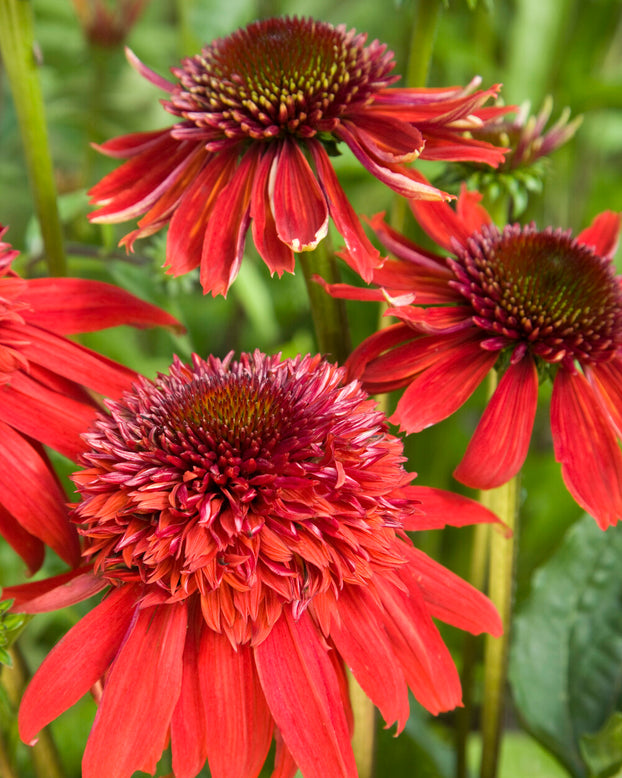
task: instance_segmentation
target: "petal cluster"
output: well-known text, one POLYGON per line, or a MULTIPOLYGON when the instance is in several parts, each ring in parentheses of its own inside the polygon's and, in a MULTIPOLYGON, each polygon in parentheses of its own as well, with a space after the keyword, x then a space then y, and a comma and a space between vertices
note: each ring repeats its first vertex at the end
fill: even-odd
POLYGON ((406 164, 416 158, 477 161, 498 166, 505 152, 468 134, 511 109, 482 107, 499 89, 476 90, 477 80, 467 88, 425 89, 393 89, 393 54, 376 40, 366 45, 366 35, 306 18, 281 17, 259 21, 209 45, 172 71, 177 79, 173 84, 149 70, 130 53, 131 61, 142 75, 170 95, 162 104, 178 121, 171 128, 115 138, 99 147, 103 153, 129 160, 91 189, 92 203, 102 207, 89 217, 96 222, 120 222, 139 217, 138 227, 121 241, 130 249, 137 238, 148 236, 169 224, 166 266, 177 276, 200 265, 204 291, 224 295, 240 269, 246 234, 250 228, 255 246, 272 273, 294 272, 294 253, 313 249, 326 236, 330 217, 345 241, 352 266, 366 281, 381 262, 379 252, 372 246, 342 188, 329 158, 343 142, 370 173, 401 195, 436 200, 446 196, 413 174, 406 164))
POLYGON ((176 778, 194 778, 207 760, 213 778, 252 778, 258 775, 275 740, 274 776, 293 776, 299 768, 306 778, 356 777, 350 741, 352 722, 345 670, 348 666, 387 721, 402 729, 408 717, 408 688, 434 714, 460 704, 460 686, 455 666, 432 619, 437 618, 471 632, 501 632, 498 616, 486 598, 416 548, 405 532, 495 520, 494 516, 466 498, 411 485, 413 475, 404 471, 401 442, 387 431, 386 420, 357 382, 344 381, 344 370, 310 355, 284 361, 255 352, 238 360, 194 357, 191 365, 176 360, 167 375, 139 382, 98 419, 86 438, 85 469, 73 475, 82 497, 74 516, 85 539, 85 566, 58 579, 4 590, 19 610, 32 612, 62 606, 106 588, 107 596, 63 638, 44 662, 25 693, 20 712, 20 732, 26 742, 95 684, 100 688, 99 709, 82 762, 84 778, 129 778, 137 769, 152 773, 170 738, 176 778))
POLYGON ((535 418, 539 379, 552 378, 551 426, 555 453, 570 494, 604 528, 622 518, 622 455, 618 442, 622 436, 620 401, 622 394, 622 285, 613 263, 620 226, 620 215, 609 211, 598 215, 591 226, 573 238, 569 232, 514 225, 499 230, 479 203, 479 194, 463 190, 455 210, 443 203, 410 203, 424 230, 452 255, 444 256, 428 253, 391 229, 379 214, 372 222, 381 241, 396 257, 374 273, 376 291, 330 286, 333 295, 394 300, 390 313, 400 321, 368 338, 351 356, 350 372, 361 379, 368 390, 376 392, 406 387, 394 417, 407 432, 416 432, 451 415, 466 401, 493 366, 502 376, 454 476, 471 487, 488 489, 501 485, 518 472, 526 456, 535 418))
MULTIPOLYGON (((45 544, 49 546, 73 566, 79 561, 79 545, 75 529, 69 522, 65 505, 66 497, 42 446, 48 446, 76 461, 84 445, 80 436, 93 421, 100 406, 93 393, 119 396, 135 377, 134 372, 68 339, 67 335, 96 330, 120 324, 132 324, 140 327, 160 325, 177 326, 176 321, 168 314, 111 285, 98 282, 66 278, 22 279, 10 267, 17 253, 7 243, 0 242, 0 461, 0 533, 25 561, 32 573, 42 564, 45 544)), ((0 239, 7 229, 0 228, 0 239)))

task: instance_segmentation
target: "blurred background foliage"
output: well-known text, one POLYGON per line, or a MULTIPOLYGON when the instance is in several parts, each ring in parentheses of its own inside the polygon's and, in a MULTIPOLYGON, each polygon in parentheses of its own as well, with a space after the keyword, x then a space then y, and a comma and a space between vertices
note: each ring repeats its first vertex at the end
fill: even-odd
MULTIPOLYGON (((427 83, 433 87, 467 83, 478 73, 486 86, 501 81, 504 102, 518 105, 529 99, 535 113, 549 94, 553 99, 552 123, 566 106, 585 120, 574 138, 543 163, 543 176, 531 188, 520 220, 570 228, 576 233, 603 209, 622 210, 622 8, 619 0, 440 0, 369 2, 361 0, 149 0, 125 41, 143 62, 163 76, 183 56, 197 52, 203 44, 259 17, 281 14, 308 15, 356 29, 387 43, 395 53, 398 74, 407 70, 413 30, 424 7, 441 6, 427 83)), ((86 191, 117 164, 90 147, 116 135, 170 125, 170 117, 159 104, 161 94, 128 66, 121 41, 105 46, 93 40, 103 29, 84 30, 75 8, 87 4, 62 0, 33 0, 40 67, 69 265, 69 274, 110 281, 168 309, 184 323, 188 333, 178 338, 164 332, 139 332, 125 328, 85 335, 82 342, 150 376, 167 369, 174 352, 186 359, 192 352, 222 354, 258 348, 290 355, 315 349, 302 274, 273 279, 251 248, 227 299, 203 297, 196 274, 174 279, 163 272, 165 233, 137 242, 136 253, 128 256, 116 244, 130 227, 89 225, 86 191)), ((541 582, 534 586, 534 570, 548 563, 543 577, 553 589, 564 590, 568 582, 558 570, 566 531, 581 519, 581 511, 566 492, 552 453, 546 405, 543 401, 523 479, 516 602, 523 611, 516 633, 522 647, 511 678, 520 699, 527 673, 534 684, 540 683, 536 670, 556 661, 566 633, 547 651, 533 652, 531 666, 524 668, 519 659, 547 625, 541 582)), ((15 266, 27 277, 43 274, 42 246, 27 181, 18 126, 8 86, 0 65, 0 223, 11 227, 6 239, 23 252, 15 266)), ((600 742, 578 745, 581 737, 605 725, 603 710, 575 733, 571 764, 521 708, 522 722, 564 762, 564 766, 523 731, 510 699, 501 775, 505 778, 622 775, 612 760, 598 761, 600 742)), ((432 721, 415 704, 411 721, 398 741, 380 729, 376 776, 452 776, 452 714, 432 721)), ((477 392, 467 406, 452 418, 405 441, 411 470, 418 471, 421 484, 460 489, 451 475, 464 450, 483 406, 483 393, 477 392)), ((345 152, 334 163, 356 211, 369 216, 381 210, 397 212, 408 235, 423 240, 411 218, 387 190, 345 152)), ((33 619, 19 640, 28 663, 34 669, 50 647, 89 607, 89 603, 33 619)), ((95 708, 87 698, 52 725, 68 776, 79 776, 81 754, 95 708)), ((469 574, 469 530, 450 530, 418 539, 425 549, 461 575, 469 574)), ((26 748, 20 744, 10 714, 12 702, 0 693, 0 719, 23 778, 33 776, 26 748)), ((379 312, 369 304, 348 303, 354 345, 377 328, 379 312)), ((0 546, 0 585, 24 579, 23 566, 5 546, 0 546)), ((619 605, 622 601, 618 570, 614 565, 606 597, 619 605)), ((614 659, 619 657, 620 631, 605 616, 614 659)), ((448 629, 444 634, 459 664, 461 635, 448 629)), ((41 576, 59 572, 61 563, 49 553, 41 576)), ((430 177, 445 175, 441 166, 421 162, 421 169, 430 177)), ((604 736, 620 742, 620 724, 614 718, 604 736)), ((68 474, 72 464, 55 457, 60 472, 68 474)), ((610 683, 620 682, 612 665, 610 683)), ((576 579, 579 594, 589 585, 576 579)), ((619 706, 615 699, 606 717, 619 706)))

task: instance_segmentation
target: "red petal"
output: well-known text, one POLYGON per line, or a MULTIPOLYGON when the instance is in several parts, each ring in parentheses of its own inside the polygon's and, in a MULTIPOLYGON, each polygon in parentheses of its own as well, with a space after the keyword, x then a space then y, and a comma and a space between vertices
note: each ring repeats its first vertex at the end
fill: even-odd
POLYGON ((408 689, 390 642, 383 628, 383 615, 373 598, 361 587, 345 587, 340 593, 337 605, 340 618, 331 624, 330 636, 346 664, 351 670, 361 687, 381 712, 388 726, 397 721, 398 732, 404 728, 409 715, 408 689))
POLYGON ((212 156, 191 184, 185 190, 171 219, 167 239, 167 256, 165 264, 173 275, 180 275, 190 271, 199 265, 208 221, 216 200, 232 178, 237 165, 238 149, 236 148, 212 156))
POLYGON ((45 554, 45 548, 43 543, 38 538, 26 531, 18 521, 0 504, 0 536, 9 543, 16 552, 26 563, 30 575, 37 571, 41 566, 43 562, 45 554))
POLYGON ((402 667, 406 680, 416 699, 434 715, 461 705, 461 689, 458 674, 450 654, 432 620, 418 588, 410 588, 407 594, 378 576, 374 581, 385 610, 385 627, 395 653, 402 667))
POLYGON ((562 466, 562 474, 567 488, 579 505, 594 517, 602 529, 615 524, 622 516, 622 456, 613 427, 587 380, 581 373, 572 374, 560 368, 555 378, 551 403, 551 420, 555 457, 562 466))
POLYGON ((143 301, 115 285, 96 281, 73 278, 46 278, 29 280, 20 296, 21 300, 31 307, 32 311, 25 310, 22 315, 27 322, 60 335, 89 332, 120 325, 129 325, 140 328, 158 326, 170 327, 178 331, 183 330, 182 325, 172 316, 154 305, 143 301))
POLYGON ((605 211, 597 216, 589 227, 582 231, 576 238, 577 242, 590 247, 597 254, 603 257, 612 258, 617 250, 619 236, 621 223, 621 214, 611 211, 605 211))
POLYGON ((622 355, 607 362, 597 363, 592 367, 586 369, 586 375, 605 408, 617 431, 618 437, 622 437, 622 355))
POLYGON ((403 519, 403 529, 410 531, 418 531, 443 528, 446 526, 461 527, 479 523, 501 523, 497 516, 478 502, 460 494, 431 487, 415 486, 406 486, 400 492, 410 499, 422 503, 419 507, 422 513, 403 519))
POLYGON ((133 68, 144 78, 157 87, 169 93, 175 88, 176 84, 167 80, 146 66, 134 53, 129 47, 125 47, 125 51, 126 57, 133 68))
POLYGON ((270 182, 272 192, 271 203, 278 237, 295 252, 299 252, 314 249, 327 234, 329 215, 327 203, 313 172, 298 144, 293 140, 286 138, 282 141, 274 170, 274 183, 270 182))
POLYGON ((132 620, 136 593, 134 587, 123 586, 111 591, 110 595, 79 621, 50 652, 32 679, 23 696, 18 718, 20 735, 26 743, 31 743, 41 729, 76 702, 104 675, 115 656, 132 620))
POLYGON ((202 619, 194 619, 190 613, 183 657, 183 668, 181 692, 171 720, 171 745, 174 775, 178 778, 194 778, 201 770, 207 758, 207 751, 205 713, 205 704, 199 680, 199 649, 202 619))
POLYGON ((347 127, 363 148, 376 159, 388 163, 410 162, 416 159, 424 148, 424 142, 421 134, 415 126, 400 119, 371 113, 356 112, 348 114, 347 127))
POLYGON ((327 651, 309 615, 304 612, 296 623, 287 611, 283 612, 266 639, 254 649, 258 673, 270 710, 288 748, 306 778, 356 778, 357 772, 351 747, 347 721, 343 706, 338 678, 327 651))
POLYGON ((213 296, 221 294, 226 296, 229 287, 239 270, 243 254, 245 237, 249 226, 251 189, 258 162, 259 149, 252 147, 242 158, 231 180, 218 196, 210 215, 203 241, 200 278, 204 293, 211 292, 213 296))
MULTIPOLYGON (((460 343, 453 348, 447 349, 434 365, 415 378, 405 391, 398 403, 394 418, 407 433, 418 432, 448 417, 463 405, 493 366, 498 356, 496 352, 486 351, 480 347, 479 341, 472 340, 460 343)), ((455 336, 445 336, 448 341, 455 336)))
POLYGON ((350 266, 367 282, 372 281, 373 269, 383 264, 379 251, 371 243, 365 234, 364 230, 340 184, 325 150, 319 142, 311 140, 308 144, 311 151, 321 186, 324 191, 335 226, 344 239, 348 252, 344 257, 350 266))
POLYGON ((285 272, 293 273, 295 265, 294 251, 279 238, 273 214, 271 209, 269 191, 269 178, 277 156, 277 149, 271 144, 261 157, 254 180, 251 201, 252 234, 254 243, 260 255, 272 274, 276 272, 279 277, 285 272))
POLYGON ((79 602, 101 591, 110 585, 105 579, 93 576, 92 565, 86 565, 63 574, 39 581, 4 588, 2 592, 3 599, 15 599, 11 609, 13 612, 34 613, 59 609, 79 602))
POLYGON ((66 497, 50 464, 25 438, 11 427, 0 422, 0 492, 2 504, 29 533, 39 538, 71 566, 76 566, 80 559, 80 549, 76 529, 69 521, 66 505, 66 497))
POLYGON ((454 472, 454 477, 471 488, 488 489, 497 487, 507 482, 518 473, 526 458, 536 413, 538 394, 538 377, 535 362, 527 355, 517 364, 510 366, 502 377, 469 443, 463 459, 454 472))
POLYGON ((142 132, 129 134, 109 140, 102 144, 92 144, 93 148, 110 157, 126 159, 136 156, 142 152, 158 146, 160 139, 170 136, 170 128, 166 128, 148 132, 142 132))
POLYGON ((106 678, 100 706, 83 757, 83 778, 110 778, 114 776, 129 776, 139 769, 153 774, 167 742, 172 715, 181 691, 182 671, 182 658, 186 633, 187 611, 185 604, 175 604, 142 609, 138 614, 106 678))
POLYGON ((421 593, 430 614, 446 623, 474 634, 479 634, 485 632, 497 637, 503 633, 503 625, 495 608, 488 598, 465 581, 414 547, 408 546, 405 552, 410 562, 399 569, 399 576, 411 591, 416 587, 421 593))
POLYGON ((275 740, 276 744, 275 757, 275 766, 270 778, 294 778, 298 771, 298 767, 282 738, 279 731, 275 729, 275 740))
POLYGON ((248 645, 239 645, 235 651, 226 637, 208 629, 203 629, 199 675, 206 715, 206 729, 209 767, 213 778, 256 778, 264 764, 272 739, 273 722, 253 663, 252 648, 248 645))

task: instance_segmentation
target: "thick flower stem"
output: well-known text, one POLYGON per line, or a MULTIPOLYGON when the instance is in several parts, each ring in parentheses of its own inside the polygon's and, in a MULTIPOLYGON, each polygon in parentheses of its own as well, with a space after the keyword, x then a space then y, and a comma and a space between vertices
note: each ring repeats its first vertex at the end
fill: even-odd
MULTIPOLYGON (((32 747, 31 756, 35 775, 39 778, 65 778, 65 773, 62 766, 57 748, 47 727, 39 733, 37 743, 32 747)), ((18 646, 14 645, 10 650, 13 666, 2 668, 2 681, 10 701, 14 706, 18 706, 28 681, 28 672, 25 661, 18 646)))
POLYGON ((405 87, 422 87, 426 85, 442 4, 442 0, 417 0, 410 39, 408 61, 405 80, 405 87))
POLYGON ((520 473, 502 486, 485 492, 482 496, 482 502, 495 513, 512 533, 501 532, 498 527, 492 529, 490 541, 489 586, 488 595, 500 614, 504 628, 503 635, 497 639, 487 636, 484 663, 484 696, 482 716, 482 756, 480 770, 480 778, 493 778, 497 776, 500 750, 509 643, 511 626, 512 602, 515 574, 515 559, 520 473))
POLYGON ((348 682, 350 698, 354 720, 354 730, 352 738, 352 744, 358 772, 358 778, 372 778, 374 771, 375 741, 375 733, 376 717, 375 708, 352 674, 348 672, 348 682))
POLYGON ((334 298, 327 294, 322 287, 313 280, 313 275, 319 275, 329 283, 336 283, 340 280, 335 256, 328 238, 326 238, 311 252, 306 252, 296 255, 302 268, 307 287, 318 348, 329 360, 343 364, 350 351, 350 340, 345 301, 334 298))
POLYGON ((27 0, 0 0, 0 51, 11 89, 20 127, 23 145, 35 206, 39 221, 50 275, 66 275, 66 266, 62 234, 57 205, 56 189, 49 147, 43 100, 38 76, 33 33, 33 23, 31 3, 27 0))

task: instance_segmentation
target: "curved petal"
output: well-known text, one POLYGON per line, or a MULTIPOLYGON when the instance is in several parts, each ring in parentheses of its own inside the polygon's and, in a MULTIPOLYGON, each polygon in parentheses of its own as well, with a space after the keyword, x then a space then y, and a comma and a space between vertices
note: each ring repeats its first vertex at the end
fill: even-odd
POLYGON ((130 48, 126 46, 124 50, 128 61, 133 68, 144 78, 157 87, 169 93, 174 89, 175 83, 171 82, 164 78, 148 67, 138 58, 130 48))
POLYGON ((562 466, 562 476, 569 491, 578 504, 594 517, 602 529, 615 525, 622 516, 622 456, 613 427, 588 381, 581 373, 572 374, 560 368, 555 378, 551 403, 551 420, 555 457, 562 466))
POLYGON ((157 130, 145 132, 131 133, 111 139, 101 144, 91 143, 92 147, 101 153, 112 158, 128 159, 136 156, 145 151, 158 147, 160 140, 170 135, 170 129, 169 127, 157 130))
POLYGON ((2 592, 3 599, 15 599, 11 611, 22 613, 32 613, 45 612, 69 606, 88 598, 98 593, 109 586, 109 582, 104 579, 93 574, 92 565, 87 565, 56 576, 46 579, 4 588, 2 592))
POLYGON ((33 309, 21 312, 24 320, 39 327, 61 335, 83 333, 121 325, 128 325, 141 328, 157 326, 170 327, 180 332, 184 328, 174 317, 156 306, 141 300, 128 292, 112 284, 90 280, 74 278, 42 278, 29 280, 20 296, 21 300, 33 309))
POLYGON ((495 488, 509 481, 521 468, 526 458, 536 413, 538 394, 538 377, 535 361, 527 355, 516 364, 511 364, 501 379, 467 447, 464 457, 454 472, 454 478, 472 488, 487 489, 495 488))
POLYGON ((22 559, 26 564, 28 568, 28 574, 31 575, 37 571, 41 566, 43 562, 45 554, 45 547, 41 540, 28 532, 23 527, 15 518, 15 517, 0 504, 0 535, 13 549, 22 559))
POLYGON ((26 743, 32 743, 40 730, 81 698, 104 675, 114 658, 133 619, 136 594, 134 587, 123 586, 116 589, 73 627, 50 652, 32 679, 25 692, 20 707, 18 719, 20 735, 26 743))
POLYGON ((250 223, 250 199, 253 180, 259 160, 259 149, 253 147, 243 155, 235 172, 226 187, 222 189, 215 202, 209 218, 203 240, 200 278, 204 293, 211 292, 212 296, 220 294, 226 296, 228 289, 238 272, 242 259, 246 234, 250 223))
POLYGON ((383 162, 395 163, 404 162, 410 162, 416 159, 424 148, 423 138, 416 126, 400 119, 362 111, 348 113, 347 127, 363 148, 375 158, 383 162))
POLYGON ((273 717, 289 750, 306 778, 356 778, 357 772, 350 742, 350 737, 338 679, 324 644, 308 613, 304 612, 297 621, 285 610, 264 641, 255 647, 254 652, 259 678, 273 717))
POLYGON ((418 432, 448 417, 463 405, 493 366, 499 354, 482 349, 478 340, 463 341, 454 347, 446 350, 443 355, 436 360, 435 364, 416 377, 406 389, 397 406, 393 417, 407 433, 418 432))
POLYGON ((298 771, 298 767, 296 763, 284 742, 277 728, 275 731, 275 742, 276 744, 274 769, 269 778, 294 778, 298 771))
POLYGON ((622 438, 622 355, 607 362, 599 363, 585 369, 586 375, 615 427, 619 438, 622 438))
POLYGON ((0 492, 2 504, 29 533, 39 538, 71 566, 76 566, 80 559, 80 549, 77 532, 74 525, 70 523, 66 506, 66 496, 48 460, 42 457, 33 445, 11 427, 0 422, 0 492))
POLYGON ((312 154, 319 180, 329 206, 331 216, 339 233, 343 236, 348 253, 343 257, 348 263, 367 283, 372 279, 373 269, 382 265, 382 259, 379 252, 371 243, 367 237, 357 216, 339 182, 325 150, 318 141, 311 140, 307 142, 312 154))
POLYGON ((295 259, 292 249, 279 238, 270 202, 269 183, 272 169, 276 162, 278 151, 275 145, 270 144, 263 154, 259 163, 253 184, 250 212, 252 223, 252 234, 254 243, 260 255, 268 267, 271 274, 277 273, 279 277, 285 272, 294 273, 295 259))
POLYGON ((176 778, 194 778, 201 770, 207 759, 207 749, 204 699, 199 681, 199 653, 202 619, 193 617, 190 609, 188 623, 188 630, 184 648, 181 692, 173 713, 171 724, 171 744, 173 771, 176 778))
POLYGON ((129 776, 139 769, 153 774, 167 741, 172 714, 180 694, 182 678, 182 658, 186 634, 187 609, 185 604, 173 604, 140 610, 119 651, 106 678, 100 705, 85 750, 83 760, 83 778, 109 778, 113 776, 129 776))
POLYGON ((432 487, 416 486, 405 486, 401 491, 410 500, 421 503, 420 508, 421 513, 403 519, 403 528, 408 531, 418 531, 444 528, 446 526, 461 527, 481 523, 501 523, 494 513, 477 501, 460 494, 432 487))
MULTIPOLYGON (((405 592, 378 576, 374 581, 385 611, 384 625, 409 687, 418 701, 434 715, 461 705, 461 688, 457 671, 450 654, 432 620, 418 588, 410 588, 405 592)), ((399 567, 395 573, 401 578, 399 567)), ((410 583, 407 578, 404 583, 410 583)))
POLYGON ((330 630, 330 636, 343 659, 364 691, 380 711, 388 726, 397 721, 397 732, 402 731, 408 719, 409 713, 408 690, 404 677, 383 627, 383 615, 377 604, 363 587, 357 586, 355 593, 352 587, 345 586, 336 604, 340 619, 333 620, 330 630))
POLYGON ((253 663, 252 649, 248 644, 239 646, 234 650, 226 637, 209 629, 204 629, 201 641, 199 665, 199 680, 205 706, 208 761, 211 775, 215 778, 255 778, 260 772, 269 750, 272 738, 273 721, 253 663))
POLYGON ((274 180, 270 180, 271 206, 279 238, 296 252, 314 249, 327 234, 329 216, 328 205, 312 170, 297 142, 286 137, 282 142, 273 170, 274 180))
POLYGON ((503 633, 503 625, 495 608, 488 598, 465 581, 415 547, 409 545, 404 553, 410 563, 400 568, 399 576, 411 592, 416 587, 421 594, 431 615, 446 623, 473 634, 488 633, 496 637, 503 633))
POLYGON ((597 215, 590 226, 577 235, 576 240, 580 243, 589 247, 598 255, 612 259, 617 250, 621 223, 621 214, 610 210, 597 215))

